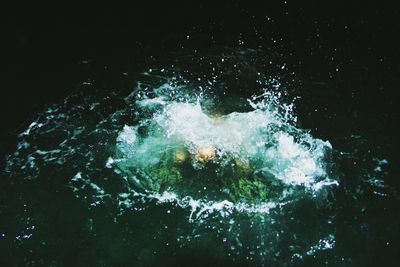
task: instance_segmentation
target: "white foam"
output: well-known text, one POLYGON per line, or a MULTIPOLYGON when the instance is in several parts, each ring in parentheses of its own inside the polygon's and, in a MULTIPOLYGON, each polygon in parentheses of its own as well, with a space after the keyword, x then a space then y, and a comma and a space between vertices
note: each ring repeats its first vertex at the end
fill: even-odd
POLYGON ((216 119, 210 117, 204 113, 199 103, 189 103, 171 102, 165 106, 162 112, 156 113, 152 121, 154 125, 153 130, 147 137, 137 143, 137 133, 134 128, 125 126, 116 140, 122 143, 120 149, 130 161, 131 166, 138 167, 158 163, 163 152, 174 147, 184 146, 193 151, 198 147, 207 146, 213 146, 219 149, 222 154, 227 154, 250 160, 256 158, 264 162, 263 170, 273 174, 277 178, 287 184, 303 185, 311 187, 317 177, 326 175, 321 162, 324 156, 324 149, 329 148, 329 144, 318 139, 314 139, 309 136, 307 142, 311 144, 312 149, 295 142, 294 136, 282 131, 271 132, 267 126, 276 122, 277 118, 267 110, 256 110, 244 113, 235 112, 216 119))
MULTIPOLYGON (((223 217, 229 216, 234 212, 259 213, 269 213, 272 209, 284 206, 286 203, 267 202, 256 204, 250 204, 243 202, 234 203, 230 201, 226 200, 216 201, 209 201, 201 199, 195 199, 189 196, 182 198, 179 197, 176 193, 168 191, 164 191, 162 194, 156 193, 145 195, 140 195, 143 197, 157 200, 160 203, 174 203, 182 208, 186 208, 190 209, 189 221, 201 220, 207 218, 211 213, 217 212, 223 217)), ((120 202, 125 205, 130 206, 132 205, 127 200, 128 196, 125 196, 123 201, 120 202)))
MULTIPOLYGON (((278 97, 267 92, 248 101, 253 110, 246 112, 235 112, 222 116, 213 116, 206 113, 200 103, 207 103, 204 96, 195 99, 185 98, 179 98, 175 101, 159 95, 152 99, 145 98, 136 102, 140 108, 151 106, 153 110, 152 115, 142 118, 138 125, 148 125, 148 134, 142 138, 138 132, 138 126, 130 127, 125 125, 117 138, 117 146, 120 158, 116 160, 109 160, 106 167, 115 163, 121 170, 135 168, 145 171, 148 167, 159 163, 167 151, 178 148, 185 148, 193 153, 198 147, 213 146, 217 148, 219 156, 238 158, 246 162, 257 162, 257 171, 273 177, 287 186, 301 186, 313 191, 317 191, 326 186, 338 185, 337 181, 329 178, 324 167, 325 151, 331 149, 330 143, 318 139, 295 127, 293 123, 296 119, 292 112, 293 104, 281 104, 278 97)), ((250 212, 267 212, 281 204, 266 200, 256 205, 247 203, 234 203, 223 199, 219 201, 195 200, 190 196, 183 197, 169 191, 159 194, 150 190, 147 196, 161 202, 174 202, 183 207, 191 207, 191 217, 203 217, 213 212, 218 211, 228 215, 232 210, 250 212)), ((170 94, 171 88, 161 86, 157 91, 170 94)), ((284 190, 281 195, 283 199, 294 190, 284 190)))
POLYGON ((118 142, 123 142, 129 145, 133 144, 136 140, 136 131, 132 128, 126 125, 125 125, 122 132, 119 135, 117 139, 118 142))

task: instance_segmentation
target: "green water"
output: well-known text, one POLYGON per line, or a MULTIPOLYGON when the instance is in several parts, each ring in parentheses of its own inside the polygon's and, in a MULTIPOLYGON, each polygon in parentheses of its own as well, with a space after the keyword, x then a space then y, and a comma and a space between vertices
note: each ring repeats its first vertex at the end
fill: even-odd
POLYGON ((0 241, 3 256, 1 260, 5 265, 84 266, 183 266, 226 265, 235 266, 304 265, 329 266, 363 264, 383 250, 391 252, 397 250, 399 218, 396 212, 398 193, 389 173, 394 171, 392 160, 374 147, 370 136, 358 132, 350 133, 326 120, 330 112, 307 113, 319 92, 306 91, 301 77, 288 68, 280 57, 259 50, 225 48, 195 56, 188 50, 144 64, 140 71, 130 71, 129 67, 103 68, 87 62, 96 74, 84 80, 72 94, 59 103, 46 106, 18 135, 17 148, 7 156, 0 210, 1 214, 0 241), (214 161, 203 164, 194 160, 197 147, 215 146, 218 154, 214 161), (184 163, 173 161, 177 150, 184 150, 188 155, 184 163))

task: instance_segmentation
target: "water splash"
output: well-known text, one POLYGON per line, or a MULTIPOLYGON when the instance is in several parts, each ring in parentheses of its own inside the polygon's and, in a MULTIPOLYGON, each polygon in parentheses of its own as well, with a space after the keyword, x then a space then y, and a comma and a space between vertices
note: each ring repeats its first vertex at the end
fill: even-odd
POLYGON ((314 138, 309 133, 295 127, 296 117, 293 113, 293 103, 289 104, 281 102, 279 93, 275 94, 269 91, 242 101, 241 106, 248 105, 248 111, 223 114, 220 107, 225 103, 214 104, 213 97, 203 92, 188 94, 188 88, 182 86, 174 88, 166 83, 152 90, 134 92, 137 96, 135 105, 141 116, 136 125, 130 126, 125 125, 116 139, 116 158, 110 158, 105 165, 109 167, 114 166, 125 174, 134 185, 133 189, 160 202, 174 202, 182 207, 191 209, 190 220, 212 212, 228 214, 234 210, 244 212, 269 212, 270 208, 282 207, 286 201, 307 192, 314 195, 325 186, 338 185, 338 182, 327 174, 327 156, 332 148, 329 142, 314 138), (216 148, 216 155, 212 162, 214 166, 209 168, 196 159, 196 153, 200 147, 216 148), (247 186, 249 191, 259 189, 261 185, 267 193, 258 193, 242 196, 246 190, 231 192, 236 179, 241 187, 247 186), (213 188, 216 194, 209 194, 211 185, 207 184, 210 180, 223 182, 213 188), (253 180, 256 176, 258 184, 240 184, 244 179, 253 180), (184 153, 185 164, 176 161, 177 153, 184 153), (185 173, 184 168, 193 170, 185 173))
POLYGON ((330 142, 315 137, 318 133, 300 129, 294 103, 301 90, 291 92, 283 78, 252 68, 251 56, 244 53, 249 60, 225 55, 223 65, 236 60, 240 69, 222 66, 219 56, 209 59, 215 69, 205 74, 192 67, 188 70, 178 70, 174 67, 160 66, 137 76, 135 88, 113 89, 107 92, 95 90, 96 82, 84 84, 85 88, 66 98, 63 103, 50 106, 19 134, 16 152, 8 156, 6 174, 16 180, 65 189, 91 212, 106 210, 107 214, 115 214, 115 221, 144 214, 154 220, 160 221, 165 232, 154 228, 151 233, 162 237, 169 236, 177 228, 175 248, 196 247, 201 240, 224 248, 223 252, 230 257, 264 263, 281 256, 295 262, 336 250, 340 243, 335 241, 339 215, 345 204, 359 210, 359 214, 368 212, 368 202, 363 200, 366 196, 388 201, 396 194, 386 176, 390 161, 362 151, 359 144, 352 138, 343 143, 359 145, 342 153, 331 146, 330 142), (210 162, 204 163, 196 161, 196 152, 199 147, 215 147, 215 155, 210 162), (256 95, 245 95, 237 85, 245 87, 244 91, 254 91, 256 95), (167 219, 175 216, 175 220, 169 224, 167 219), (305 220, 310 229, 304 232, 305 220), (346 175, 355 179, 341 179, 346 175))

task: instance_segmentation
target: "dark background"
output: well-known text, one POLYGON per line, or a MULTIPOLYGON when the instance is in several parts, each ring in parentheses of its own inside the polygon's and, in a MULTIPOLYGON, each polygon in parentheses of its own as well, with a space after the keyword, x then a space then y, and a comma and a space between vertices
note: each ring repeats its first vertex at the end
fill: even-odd
MULTIPOLYGON (((341 101, 351 99, 350 106, 357 106, 366 113, 360 118, 367 123, 366 127, 379 128, 382 134, 393 133, 398 124, 396 98, 400 76, 400 40, 400 9, 388 2, 369 4, 361 1, 343 4, 339 2, 321 3, 314 1, 265 1, 261 2, 223 1, 191 3, 187 1, 142 1, 128 6, 90 5, 18 5, 2 10, 1 52, 2 58, 0 110, 2 148, 10 152, 14 145, 13 136, 26 125, 44 104, 60 101, 80 82, 86 78, 78 63, 84 60, 102 60, 108 64, 130 58, 131 62, 147 56, 166 53, 185 47, 191 49, 204 49, 216 46, 238 46, 238 40, 245 40, 244 47, 255 48, 261 46, 265 49, 276 45, 277 40, 285 55, 288 66, 306 83, 304 87, 322 87, 312 91, 324 91, 324 86, 337 87, 339 98, 332 98, 330 105, 341 105, 341 101), (368 113, 373 110, 374 116, 369 118, 368 113)), ((321 95, 321 105, 327 104, 321 95)))
MULTIPOLYGON (((392 146, 394 154, 398 147, 397 134, 398 117, 397 94, 400 81, 400 19, 400 9, 387 3, 320 3, 312 1, 271 1, 242 3, 242 1, 219 1, 215 3, 192 3, 180 1, 140 2, 129 6, 89 5, 68 5, 60 6, 20 5, 2 10, 2 58, 0 110, 1 130, 1 144, 7 153, 15 147, 15 133, 21 131, 46 104, 60 101, 86 79, 88 74, 79 63, 83 60, 95 60, 99 65, 120 64, 128 61, 132 65, 138 65, 147 56, 157 56, 181 49, 204 50, 219 46, 269 49, 273 52, 282 53, 283 60, 303 83, 300 95, 310 100, 307 104, 312 114, 315 108, 330 108, 335 115, 333 123, 339 128, 353 127, 357 123, 364 133, 366 128, 382 143, 382 137, 388 138, 385 142, 394 142, 392 146)), ((304 127, 312 127, 306 120, 304 127)))
MULTIPOLYGON (((131 65, 149 55, 158 55, 180 49, 208 49, 214 46, 238 47, 240 39, 244 41, 243 47, 266 49, 272 47, 285 52, 284 58, 290 70, 294 71, 303 83, 301 95, 309 98, 307 107, 302 108, 303 112, 313 111, 317 108, 327 108, 332 116, 308 115, 310 123, 304 122, 304 128, 317 123, 312 119, 330 118, 329 122, 319 123, 323 129, 319 129, 318 136, 328 135, 331 128, 335 128, 335 135, 340 136, 350 127, 352 133, 357 133, 357 128, 371 143, 382 144, 390 162, 398 162, 398 92, 400 81, 400 10, 396 5, 381 1, 373 4, 363 2, 342 4, 336 1, 322 2, 312 1, 266 1, 262 3, 239 1, 222 1, 193 3, 176 1, 159 3, 150 1, 137 3, 129 6, 87 5, 28 6, 20 4, 11 8, 1 8, 1 63, 3 67, 1 73, 0 119, 1 123, 0 138, 1 156, 15 150, 15 133, 21 131, 46 104, 58 102, 75 89, 78 84, 87 78, 87 74, 79 63, 83 60, 94 60, 108 64, 118 64, 129 58, 131 65)), ((389 253, 388 262, 397 262, 396 246, 389 253)), ((387 256, 377 250, 373 254, 383 259, 387 256)), ((334 144, 335 148, 341 149, 339 144, 334 144)))
MULTIPOLYGON (((311 69, 318 65, 323 68, 328 64, 323 57, 332 55, 331 50, 336 48, 339 54, 346 59, 352 58, 355 69, 373 72, 377 79, 387 80, 387 84, 398 80, 399 68, 399 53, 400 13, 398 8, 385 2, 379 2, 368 4, 361 1, 357 3, 341 4, 335 1, 330 4, 306 1, 264 1, 260 3, 249 1, 213 1, 216 3, 191 3, 187 1, 143 1, 139 3, 135 3, 129 6, 113 6, 96 4, 92 6, 66 5, 54 6, 20 5, 3 9, 1 38, 3 45, 2 52, 3 78, 1 84, 1 117, 3 128, 8 130, 16 128, 33 108, 54 97, 64 96, 76 77, 71 77, 71 71, 80 60, 99 57, 123 57, 125 52, 133 52, 139 49, 156 53, 179 48, 188 34, 196 37, 198 42, 191 45, 198 48, 214 45, 237 45, 238 38, 247 39, 249 47, 268 43, 271 37, 282 38, 304 63, 302 69, 311 69), (314 47, 318 56, 309 56, 309 47, 314 47), (253 34, 256 29, 259 35, 253 34)), ((381 101, 392 101, 390 96, 381 101)))

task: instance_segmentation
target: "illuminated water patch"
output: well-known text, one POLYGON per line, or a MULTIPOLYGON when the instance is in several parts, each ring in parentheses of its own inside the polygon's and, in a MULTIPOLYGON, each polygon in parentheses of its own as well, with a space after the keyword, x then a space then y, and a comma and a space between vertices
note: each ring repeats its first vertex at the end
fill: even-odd
MULTIPOLYGON (((318 131, 311 132, 298 126, 293 99, 300 95, 301 90, 289 94, 281 79, 270 77, 270 64, 266 63, 265 74, 258 70, 260 66, 253 67, 252 54, 247 51, 236 58, 225 55, 223 65, 232 62, 231 66, 221 66, 221 57, 207 58, 213 65, 209 74, 194 69, 194 65, 187 71, 178 71, 174 68, 154 68, 135 78, 135 88, 95 90, 91 83, 68 97, 62 103, 49 106, 20 132, 16 151, 8 157, 6 172, 14 181, 36 184, 40 188, 57 188, 56 198, 60 191, 72 198, 71 203, 77 203, 87 212, 89 235, 96 223, 94 216, 105 217, 110 216, 113 225, 118 225, 116 232, 128 230, 120 235, 136 241, 138 233, 143 231, 142 241, 149 237, 155 235, 158 252, 173 245, 175 251, 191 248, 195 251, 203 245, 212 254, 220 248, 224 257, 265 265, 282 253, 285 262, 294 262, 318 255, 320 251, 332 251, 337 246, 335 220, 342 209, 337 203, 338 191, 345 190, 345 204, 364 194, 341 179, 340 164, 349 158, 353 168, 353 154, 343 154, 332 147, 329 141, 317 138, 318 131), (255 83, 243 93, 238 85, 245 86, 254 79, 255 83), (243 69, 235 72, 235 64, 243 69), (254 92, 253 97, 245 92, 254 92)), ((383 198, 391 194, 390 187, 382 177, 387 161, 379 161, 379 166, 373 165, 372 172, 361 168, 355 175, 364 186, 370 188, 375 196, 383 198)))
POLYGON ((268 212, 271 208, 280 207, 288 200, 293 201, 294 196, 317 193, 325 185, 338 185, 337 181, 328 176, 326 169, 328 155, 332 148, 329 142, 314 138, 305 131, 295 127, 296 118, 292 110, 293 105, 288 105, 280 102, 279 95, 266 91, 261 95, 245 100, 249 111, 223 114, 217 105, 204 94, 190 96, 181 94, 182 88, 171 88, 166 84, 154 89, 155 95, 149 97, 145 94, 136 100, 136 106, 142 115, 138 123, 131 126, 125 125, 116 139, 116 154, 108 159, 107 167, 114 166, 123 173, 132 184, 135 192, 160 201, 173 201, 184 207, 192 207, 192 215, 196 211, 197 217, 206 211, 229 210, 260 212, 268 212))

